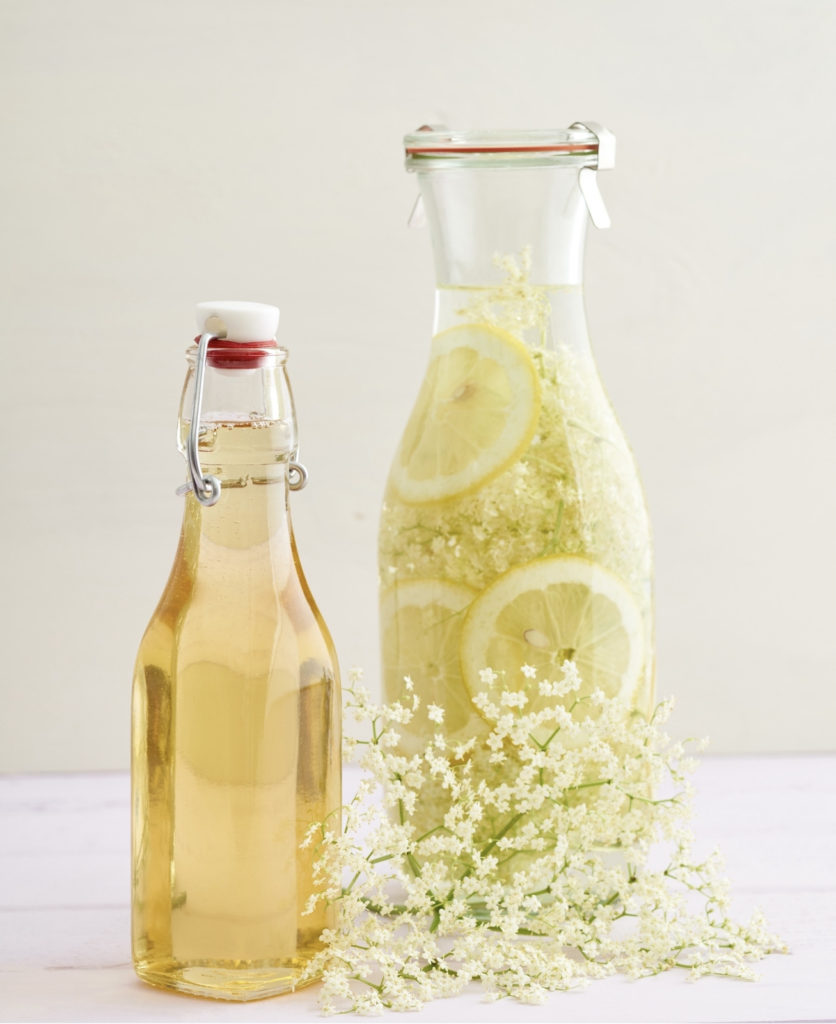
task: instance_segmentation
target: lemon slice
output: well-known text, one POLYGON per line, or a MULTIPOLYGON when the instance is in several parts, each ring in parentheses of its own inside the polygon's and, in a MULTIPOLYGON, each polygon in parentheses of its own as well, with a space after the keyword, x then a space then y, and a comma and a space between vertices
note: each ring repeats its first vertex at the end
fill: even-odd
POLYGON ((404 676, 409 676, 421 703, 409 725, 400 727, 403 750, 410 755, 423 749, 439 727, 451 742, 460 743, 479 732, 482 725, 462 679, 459 658, 461 627, 465 612, 476 592, 465 586, 426 578, 397 584, 381 596, 382 655, 384 691, 387 702, 401 697, 404 692, 404 676), (444 709, 444 719, 441 727, 428 717, 428 706, 432 703, 444 709))
POLYGON ((524 344, 507 332, 483 323, 450 328, 433 337, 429 367, 394 461, 391 480, 404 501, 415 504, 437 501, 468 493, 504 470, 522 454, 533 436, 540 410, 540 387, 534 363, 524 344))
POLYGON ((488 667, 503 675, 502 689, 525 692, 529 699, 526 710, 541 710, 556 698, 539 695, 539 680, 561 678, 560 667, 565 660, 574 660, 582 680, 581 690, 567 699, 573 701, 597 688, 629 705, 638 689, 643 661, 643 625, 640 611, 627 588, 615 575, 591 561, 569 555, 538 560, 515 568, 500 576, 472 603, 462 628, 461 657, 465 682, 472 696, 487 689, 480 677, 480 670, 488 667), (536 678, 530 679, 520 671, 523 664, 536 668, 536 678))

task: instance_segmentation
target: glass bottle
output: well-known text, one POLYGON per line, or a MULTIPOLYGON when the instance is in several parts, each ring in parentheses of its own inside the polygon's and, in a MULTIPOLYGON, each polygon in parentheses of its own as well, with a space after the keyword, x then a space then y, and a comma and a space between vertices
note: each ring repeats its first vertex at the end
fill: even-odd
POLYGON ((340 802, 340 705, 337 663, 332 642, 302 574, 290 520, 287 489, 299 489, 306 474, 296 461, 297 423, 285 367, 287 352, 274 341, 279 309, 252 303, 206 303, 197 308, 202 337, 187 353, 189 367, 180 408, 179 443, 191 466, 181 536, 169 580, 140 645, 134 678, 132 740, 133 868, 133 959, 138 976, 154 985, 198 995, 249 1001, 293 988, 331 919, 327 910, 302 914, 312 887, 312 852, 298 847, 309 825, 339 814, 340 802))
MULTIPOLYGON (((487 772, 490 761, 482 744, 487 728, 473 701, 499 678, 502 688, 524 692, 529 710, 552 698, 540 694, 539 682, 555 678, 566 660, 574 661, 582 677, 581 696, 597 686, 623 701, 625 710, 649 711, 654 696, 653 615, 650 529, 635 463, 600 382, 589 345, 583 297, 582 268, 587 219, 609 226, 595 173, 614 163, 614 137, 601 126, 576 124, 566 130, 486 133, 423 129, 405 138, 407 169, 417 174, 423 213, 431 232, 437 282, 434 328, 426 374, 391 468, 384 499, 379 535, 382 663, 385 696, 390 700, 402 696, 407 675, 422 703, 411 723, 400 728, 407 753, 416 752, 439 727, 462 758, 475 758, 487 772)), ((439 823, 431 806, 418 809, 418 833, 439 823)))

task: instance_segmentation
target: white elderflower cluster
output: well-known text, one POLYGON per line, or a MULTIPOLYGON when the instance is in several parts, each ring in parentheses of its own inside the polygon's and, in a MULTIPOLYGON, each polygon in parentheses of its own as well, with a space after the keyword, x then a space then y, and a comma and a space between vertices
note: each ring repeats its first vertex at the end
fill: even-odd
POLYGON ((528 246, 518 254, 496 255, 494 262, 503 275, 501 283, 468 294, 468 304, 456 312, 464 323, 487 324, 507 331, 526 343, 540 384, 541 405, 535 436, 517 461, 476 490, 438 502, 414 505, 402 500, 390 482, 382 508, 379 556, 383 586, 402 580, 439 578, 459 582, 478 590, 515 565, 553 554, 585 555, 603 564, 628 584, 641 609, 649 605, 651 573, 647 513, 633 458, 601 386, 594 360, 586 348, 551 333, 562 317, 553 314, 553 303, 576 286, 552 287, 530 283, 532 253, 528 246))
POLYGON ((551 991, 568 989, 619 972, 638 978, 679 966, 695 977, 709 973, 752 978, 751 962, 782 948, 759 914, 744 924, 730 917, 728 888, 718 853, 702 861, 695 856, 689 827, 692 759, 662 731, 672 702, 661 703, 649 721, 638 712, 625 718, 623 705, 598 691, 586 698, 593 712, 579 721, 572 713, 582 683, 575 664, 567 661, 558 679, 540 681, 541 690, 560 699, 552 707, 532 713, 500 687, 500 676, 486 668, 481 676, 489 691, 480 697, 480 710, 492 727, 486 749, 502 763, 502 772, 481 772, 473 744, 450 745, 440 727, 421 752, 407 757, 400 748, 399 726, 408 725, 420 702, 408 680, 401 700, 387 705, 373 704, 356 671, 347 692, 347 712, 370 728, 368 739, 348 741, 348 750, 364 771, 357 794, 344 809, 339 832, 327 820, 311 830, 305 843, 316 847, 316 891, 308 910, 323 901, 337 905, 337 924, 323 934, 324 948, 309 965, 309 976, 322 974, 321 1002, 325 1012, 411 1010, 479 981, 488 997, 510 996, 529 1003, 541 1003, 551 991), (432 789, 436 821, 415 826, 415 810, 426 788, 432 789))
POLYGON ((529 351, 541 386, 542 403, 536 434, 520 459, 475 492, 426 505, 412 505, 401 500, 391 485, 387 490, 381 517, 380 556, 384 584, 415 578, 445 578, 480 589, 512 566, 551 554, 573 554, 593 557, 628 583, 641 607, 649 600, 647 582, 650 573, 646 513, 632 458, 600 386, 592 359, 562 346, 552 350, 540 348, 529 351))

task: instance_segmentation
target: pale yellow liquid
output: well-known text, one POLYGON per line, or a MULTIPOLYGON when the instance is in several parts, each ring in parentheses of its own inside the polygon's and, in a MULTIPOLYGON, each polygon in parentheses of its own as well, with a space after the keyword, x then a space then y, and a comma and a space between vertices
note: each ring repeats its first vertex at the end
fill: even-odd
POLYGON ((332 923, 329 910, 302 915, 312 888, 312 851, 298 848, 309 826, 328 817, 338 826, 340 798, 340 710, 338 672, 332 644, 302 575, 286 511, 286 467, 273 456, 279 443, 278 427, 239 423, 219 425, 201 437, 203 470, 221 476, 223 487, 219 503, 206 509, 188 494, 181 538, 168 584, 142 641, 136 665, 133 700, 133 955, 138 975, 153 984, 195 994, 241 1000, 261 998, 291 989, 320 943, 320 932, 332 923))

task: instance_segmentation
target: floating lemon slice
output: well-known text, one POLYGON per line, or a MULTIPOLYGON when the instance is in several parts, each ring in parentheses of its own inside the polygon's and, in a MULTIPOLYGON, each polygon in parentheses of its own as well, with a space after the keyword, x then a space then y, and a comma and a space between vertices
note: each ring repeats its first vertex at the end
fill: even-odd
POLYGON ((643 662, 643 626, 640 611, 626 587, 614 574, 592 562, 572 555, 542 559, 514 568, 495 580, 471 605, 462 627, 461 658, 465 682, 472 696, 487 689, 480 677, 480 670, 489 667, 503 676, 501 685, 504 690, 524 691, 529 698, 526 711, 541 710, 556 699, 539 694, 539 681, 561 679, 560 667, 566 659, 575 662, 582 680, 581 690, 567 699, 572 702, 597 688, 629 705, 636 694, 643 662), (524 664, 536 669, 536 679, 528 679, 520 670, 524 664))
POLYGON ((404 501, 416 504, 442 500, 470 492, 505 469, 523 453, 534 433, 540 409, 540 387, 534 363, 524 344, 509 333, 484 323, 453 327, 433 337, 430 364, 392 467, 392 482, 404 501))
POLYGON ((424 749, 431 736, 440 728, 451 743, 460 743, 478 733, 482 725, 462 679, 459 658, 461 627, 466 610, 476 593, 468 587, 428 578, 400 583, 385 592, 381 599, 382 650, 384 692, 388 702, 401 697, 404 692, 404 676, 409 676, 421 703, 410 724, 400 728, 403 750, 410 755, 424 749), (444 709, 443 725, 439 725, 428 717, 428 707, 431 703, 444 709))

